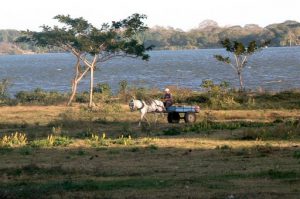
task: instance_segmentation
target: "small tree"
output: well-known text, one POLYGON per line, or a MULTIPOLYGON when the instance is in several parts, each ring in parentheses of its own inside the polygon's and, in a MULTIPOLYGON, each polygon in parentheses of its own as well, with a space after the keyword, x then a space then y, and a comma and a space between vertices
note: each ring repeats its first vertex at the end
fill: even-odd
POLYGON ((224 57, 221 55, 214 55, 215 58, 219 61, 228 64, 234 69, 237 74, 239 78, 240 86, 240 90, 243 91, 244 89, 244 84, 242 72, 247 63, 248 57, 257 52, 269 44, 269 40, 268 42, 263 42, 262 44, 258 45, 257 45, 256 41, 252 41, 248 44, 247 48, 243 43, 236 41, 230 41, 228 38, 222 41, 221 42, 222 46, 229 52, 233 54, 234 60, 230 59, 230 57, 224 57))

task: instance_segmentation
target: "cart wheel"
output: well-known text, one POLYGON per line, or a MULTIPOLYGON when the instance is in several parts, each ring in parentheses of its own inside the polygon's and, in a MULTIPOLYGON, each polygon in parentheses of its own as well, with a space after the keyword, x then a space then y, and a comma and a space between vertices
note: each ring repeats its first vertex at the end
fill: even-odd
POLYGON ((180 119, 180 116, 178 112, 171 112, 169 113, 168 114, 168 118, 167 118, 169 123, 179 123, 180 119))
POLYGON ((184 117, 185 123, 194 123, 196 120, 196 114, 192 112, 189 112, 185 113, 184 117))

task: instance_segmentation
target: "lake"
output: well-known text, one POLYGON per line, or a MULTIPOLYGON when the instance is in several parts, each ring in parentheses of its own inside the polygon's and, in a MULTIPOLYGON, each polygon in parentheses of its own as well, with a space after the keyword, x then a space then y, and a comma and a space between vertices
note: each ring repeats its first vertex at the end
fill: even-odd
MULTIPOLYGON (((199 86, 203 80, 210 79, 217 83, 224 81, 228 81, 232 87, 239 87, 238 77, 230 66, 216 61, 213 56, 216 54, 229 55, 222 49, 200 49, 198 50, 158 51, 150 51, 150 61, 127 58, 121 58, 115 59, 98 66, 95 75, 95 83, 108 83, 114 91, 118 90, 118 84, 120 80, 127 80, 130 86, 141 87, 156 87, 161 89, 169 85, 190 88, 194 90, 200 90, 199 86)), ((64 53, 54 53, 50 54, 18 55, 0 55, 0 79, 8 78, 12 84, 8 90, 12 94, 24 90, 32 90, 38 87, 49 91, 53 90, 65 92, 70 90, 70 85, 74 69, 75 59, 72 54, 64 53)), ((247 65, 244 71, 244 81, 247 89, 256 89, 260 87, 266 90, 273 90, 277 91, 294 88, 300 88, 300 47, 281 47, 279 48, 268 48, 250 57, 247 65)), ((89 77, 87 76, 80 84, 79 91, 88 90, 89 84, 89 77)))

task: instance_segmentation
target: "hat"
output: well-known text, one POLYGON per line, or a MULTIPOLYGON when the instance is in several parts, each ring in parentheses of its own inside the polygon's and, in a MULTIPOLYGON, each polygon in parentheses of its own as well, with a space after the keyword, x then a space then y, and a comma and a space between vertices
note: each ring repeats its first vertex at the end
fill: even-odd
POLYGON ((170 91, 169 88, 165 88, 165 92, 169 92, 170 91))

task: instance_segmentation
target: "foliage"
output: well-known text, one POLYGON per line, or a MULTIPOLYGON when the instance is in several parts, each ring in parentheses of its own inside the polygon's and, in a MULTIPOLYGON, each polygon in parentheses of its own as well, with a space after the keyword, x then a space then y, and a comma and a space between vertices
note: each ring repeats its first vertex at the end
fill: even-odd
POLYGON ((103 133, 102 136, 100 136, 96 134, 92 134, 92 136, 91 137, 87 139, 87 141, 92 147, 107 146, 114 144, 121 145, 132 145, 133 143, 133 141, 130 135, 127 136, 121 135, 121 137, 114 139, 107 138, 105 133, 103 133))
POLYGON ((109 141, 106 137, 106 135, 104 132, 100 138, 100 136, 96 134, 92 134, 90 138, 86 141, 93 147, 103 146, 107 146, 109 145, 109 141))
MULTIPOLYGON (((143 33, 137 34, 136 38, 139 41, 144 41, 146 46, 154 45, 156 49, 184 49, 207 48, 215 48, 220 47, 219 41, 228 38, 231 40, 236 40, 248 43, 254 39, 258 41, 264 41, 271 40, 271 46, 286 46, 299 44, 299 40, 298 36, 300 32, 300 23, 293 21, 286 21, 282 23, 272 24, 264 28, 254 24, 246 25, 243 27, 238 26, 226 27, 220 27, 216 22, 207 24, 205 20, 200 27, 185 32, 182 30, 169 27, 159 27, 157 26, 150 29, 143 33)), ((0 42, 12 42, 21 35, 21 32, 14 30, 0 30, 0 42)), ((38 47, 31 44, 18 44, 19 47, 25 50, 36 52, 58 52, 60 49, 52 47, 44 48, 38 47)), ((20 50, 14 49, 12 52, 2 46, 2 51, 5 53, 20 53, 20 50)), ((1 44, 0 46, 0 53, 1 51, 1 44)))
POLYGON ((50 47, 55 46, 63 49, 63 50, 72 52, 77 58, 76 70, 76 74, 73 80, 72 87, 72 94, 68 103, 69 105, 72 101, 76 92, 77 85, 89 70, 91 82, 90 84, 89 107, 93 106, 93 87, 94 71, 97 67, 97 63, 103 63, 115 57, 128 57, 137 58, 139 57, 143 60, 148 60, 149 56, 146 51, 151 50, 152 46, 146 47, 144 44, 137 40, 137 34, 143 32, 148 29, 142 20, 146 19, 146 15, 136 13, 120 21, 114 21, 111 23, 103 23, 101 27, 97 28, 81 17, 79 18, 71 18, 70 15, 58 15, 53 18, 56 19, 64 25, 60 29, 59 25, 52 28, 46 25, 42 26, 43 30, 42 32, 37 32, 31 31, 23 32, 24 36, 18 38, 16 42, 24 42, 31 43, 37 46, 50 47), (84 62, 85 68, 84 72, 80 72, 80 62, 84 62))
POLYGON ((66 102, 67 98, 66 94, 60 93, 56 91, 52 91, 48 92, 43 90, 44 89, 37 88, 33 91, 22 91, 18 92, 15 96, 17 101, 23 104, 38 104, 49 105, 58 104, 66 102))
POLYGON ((242 134, 242 137, 239 139, 246 140, 286 140, 299 139, 300 137, 300 126, 299 121, 296 121, 291 123, 287 121, 287 122, 276 124, 278 125, 268 127, 264 127, 257 129, 245 129, 242 134))
POLYGON ((239 78, 240 86, 240 90, 243 91, 244 89, 244 83, 242 73, 244 67, 246 66, 248 57, 256 52, 269 44, 270 42, 268 41, 262 42, 259 46, 256 41, 253 41, 249 42, 247 46, 245 45, 241 42, 236 40, 232 41, 230 39, 226 38, 227 39, 221 40, 221 42, 222 46, 229 52, 234 56, 234 60, 230 59, 230 57, 225 57, 221 55, 215 55, 216 60, 217 60, 226 64, 229 64, 235 71, 239 78))
POLYGON ((124 80, 121 80, 119 83, 119 93, 122 94, 126 93, 126 92, 128 88, 128 81, 124 80))
POLYGON ((111 88, 109 84, 107 83, 98 83, 94 88, 94 92, 96 93, 100 93, 108 95, 111 95, 111 88))
POLYGON ((224 81, 219 84, 215 84, 212 80, 203 80, 201 85, 199 86, 201 87, 207 91, 207 99, 208 99, 207 103, 209 107, 215 109, 220 108, 224 109, 231 108, 235 108, 240 106, 240 104, 236 102, 235 98, 236 98, 233 92, 229 90, 229 83, 224 81))
POLYGON ((112 142, 112 143, 122 145, 132 145, 133 141, 132 143, 132 139, 130 135, 126 137, 127 136, 121 135, 122 136, 118 138, 113 141, 112 142))
POLYGON ((10 81, 9 83, 8 79, 2 79, 2 81, 0 83, 0 104, 4 102, 9 98, 8 89, 10 85, 10 81))
POLYGON ((126 80, 122 80, 117 84, 119 84, 119 88, 118 92, 119 98, 123 101, 127 103, 132 97, 130 95, 128 91, 128 81, 126 80))
POLYGON ((22 133, 15 132, 10 135, 5 135, 1 138, 0 139, 0 147, 16 147, 23 146, 27 144, 27 138, 26 134, 22 133))
POLYGON ((69 145, 73 142, 72 139, 69 138, 64 136, 55 136, 51 134, 52 135, 48 135, 47 139, 34 140, 30 142, 30 146, 39 148, 48 147, 61 146, 65 147, 69 145))

